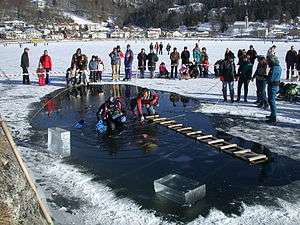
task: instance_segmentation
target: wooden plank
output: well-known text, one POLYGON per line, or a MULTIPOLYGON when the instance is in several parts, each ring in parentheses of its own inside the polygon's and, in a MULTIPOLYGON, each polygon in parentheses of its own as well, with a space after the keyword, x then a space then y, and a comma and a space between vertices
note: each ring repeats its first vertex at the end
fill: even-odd
POLYGON ((202 131, 195 131, 193 132, 188 133, 185 135, 189 136, 198 134, 202 134, 202 131))
POLYGON ((157 122, 167 120, 167 118, 157 118, 152 120, 155 122, 157 122))
POLYGON ((225 145, 220 147, 221 150, 224 150, 232 148, 236 148, 237 146, 237 144, 228 144, 230 145, 225 145))
POLYGON ((242 154, 249 153, 252 151, 249 149, 246 149, 242 150, 234 151, 233 154, 242 154))
POLYGON ((195 139, 200 140, 202 140, 214 137, 211 135, 203 135, 205 136, 200 136, 195 139))
POLYGON ((168 128, 182 127, 184 125, 182 124, 176 124, 172 125, 169 125, 168 128))
POLYGON ((159 123, 162 125, 167 125, 165 124, 175 123, 177 121, 173 120, 168 120, 170 121, 164 121, 159 123))
POLYGON ((181 128, 175 130, 178 132, 190 130, 192 130, 192 127, 184 127, 186 128, 181 128))
POLYGON ((147 119, 151 119, 158 118, 160 116, 158 115, 154 115, 150 116, 146 116, 145 118, 147 119))
POLYGON ((258 156, 254 156, 250 158, 247 159, 251 162, 264 159, 267 159, 266 155, 260 154, 256 155, 258 156))
POLYGON ((224 139, 216 139, 218 140, 213 140, 208 142, 209 146, 210 145, 216 144, 224 142, 224 139))

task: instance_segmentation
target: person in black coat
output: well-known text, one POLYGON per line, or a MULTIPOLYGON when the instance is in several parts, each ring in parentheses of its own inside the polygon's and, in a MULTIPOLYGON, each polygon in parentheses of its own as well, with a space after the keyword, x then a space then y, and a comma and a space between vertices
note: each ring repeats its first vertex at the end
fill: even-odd
POLYGON ((254 45, 250 45, 250 47, 246 54, 246 55, 250 57, 250 60, 251 64, 255 65, 254 64, 257 57, 257 53, 253 46, 254 45))
POLYGON ((189 52, 187 47, 184 47, 184 49, 181 54, 182 64, 188 65, 190 60, 189 61, 190 57, 190 52, 189 52))
POLYGON ((296 69, 298 72, 298 79, 300 82, 300 51, 299 49, 298 54, 296 58, 296 69))
POLYGON ((29 73, 28 74, 29 62, 29 57, 28 52, 29 54, 29 48, 25 48, 23 53, 21 57, 21 65, 20 65, 23 71, 23 84, 30 84, 29 73))
POLYGON ((294 75, 294 71, 297 57, 297 53, 294 49, 294 46, 291 46, 291 49, 287 52, 286 57, 285 59, 287 68, 286 79, 289 80, 289 77, 290 71, 291 69, 291 73, 292 77, 294 75))
POLYGON ((229 55, 224 62, 224 64, 218 69, 220 69, 219 74, 220 72, 220 78, 223 84, 222 86, 222 90, 223 94, 224 102, 227 102, 227 86, 229 86, 229 87, 231 102, 232 104, 234 101, 234 80, 236 76, 236 69, 235 64, 233 60, 229 55))
POLYGON ((145 50, 146 49, 142 48, 140 53, 139 53, 137 57, 138 61, 138 68, 140 72, 140 78, 144 78, 144 74, 146 69, 146 65, 147 55, 145 52, 145 50))

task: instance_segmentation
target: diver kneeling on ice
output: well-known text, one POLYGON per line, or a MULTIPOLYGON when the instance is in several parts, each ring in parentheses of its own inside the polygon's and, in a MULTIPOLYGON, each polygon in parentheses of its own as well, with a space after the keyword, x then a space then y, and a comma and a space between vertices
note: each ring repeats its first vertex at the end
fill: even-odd
POLYGON ((147 89, 148 88, 143 88, 136 98, 132 100, 131 105, 131 110, 134 111, 137 106, 137 110, 138 116, 139 116, 141 121, 144 121, 143 110, 143 106, 145 106, 147 110, 148 115, 153 115, 156 113, 155 109, 158 105, 159 96, 158 95, 155 91, 147 89))
POLYGON ((113 131, 119 128, 122 128, 123 125, 126 121, 127 120, 122 104, 118 98, 110 97, 106 102, 101 105, 96 115, 97 115, 98 122, 96 126, 96 129, 99 134, 104 133, 108 130, 109 131, 113 131))

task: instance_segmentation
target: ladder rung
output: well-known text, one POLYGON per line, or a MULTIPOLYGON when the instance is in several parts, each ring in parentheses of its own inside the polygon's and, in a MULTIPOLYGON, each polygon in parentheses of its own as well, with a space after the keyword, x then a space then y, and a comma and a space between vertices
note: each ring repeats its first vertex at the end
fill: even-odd
POLYGON ((252 162, 257 160, 266 159, 267 159, 266 155, 263 155, 262 154, 248 158, 249 161, 252 162))
POLYGON ((184 127, 186 128, 182 128, 175 130, 179 132, 188 130, 192 130, 192 127, 184 127))
POLYGON ((222 150, 224 150, 232 148, 237 147, 237 144, 228 144, 230 145, 220 146, 221 151, 222 150))
POLYGON ((168 124, 176 122, 175 120, 168 120, 170 121, 165 121, 159 123, 162 125, 168 124))
POLYGON ((185 135, 189 136, 197 134, 201 134, 203 132, 201 131, 196 131, 188 133, 185 135))
POLYGON ((205 136, 201 136, 197 137, 197 140, 201 140, 210 138, 214 137, 211 135, 203 135, 205 136))
POLYGON ((182 124, 176 124, 172 125, 169 125, 168 128, 182 127, 184 125, 182 124))
POLYGON ((153 119, 154 122, 157 122, 167 120, 167 118, 156 118, 158 119, 153 119))
POLYGON ((216 144, 224 142, 224 139, 216 139, 218 140, 213 140, 208 142, 209 145, 216 144))
POLYGON ((158 118, 160 116, 158 115, 154 115, 150 116, 146 116, 145 118, 147 119, 151 119, 158 118))
POLYGON ((234 151, 233 154, 243 154, 251 152, 251 150, 249 149, 242 149, 244 150, 234 151))

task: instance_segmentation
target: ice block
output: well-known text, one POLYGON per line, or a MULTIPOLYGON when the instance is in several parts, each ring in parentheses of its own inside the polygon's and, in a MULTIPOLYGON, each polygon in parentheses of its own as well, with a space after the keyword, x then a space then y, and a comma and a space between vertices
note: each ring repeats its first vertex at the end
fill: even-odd
POLYGON ((200 184, 200 182, 187 178, 177 174, 169 174, 169 175, 154 181, 154 188, 156 193, 172 201, 185 205, 191 205, 193 204, 204 197, 205 197, 206 193, 206 185, 204 184, 200 184))
POLYGON ((52 128, 48 128, 48 150, 56 153, 62 155, 60 156, 65 157, 70 156, 71 152, 71 143, 70 131, 68 131, 64 129, 56 127, 52 128))

